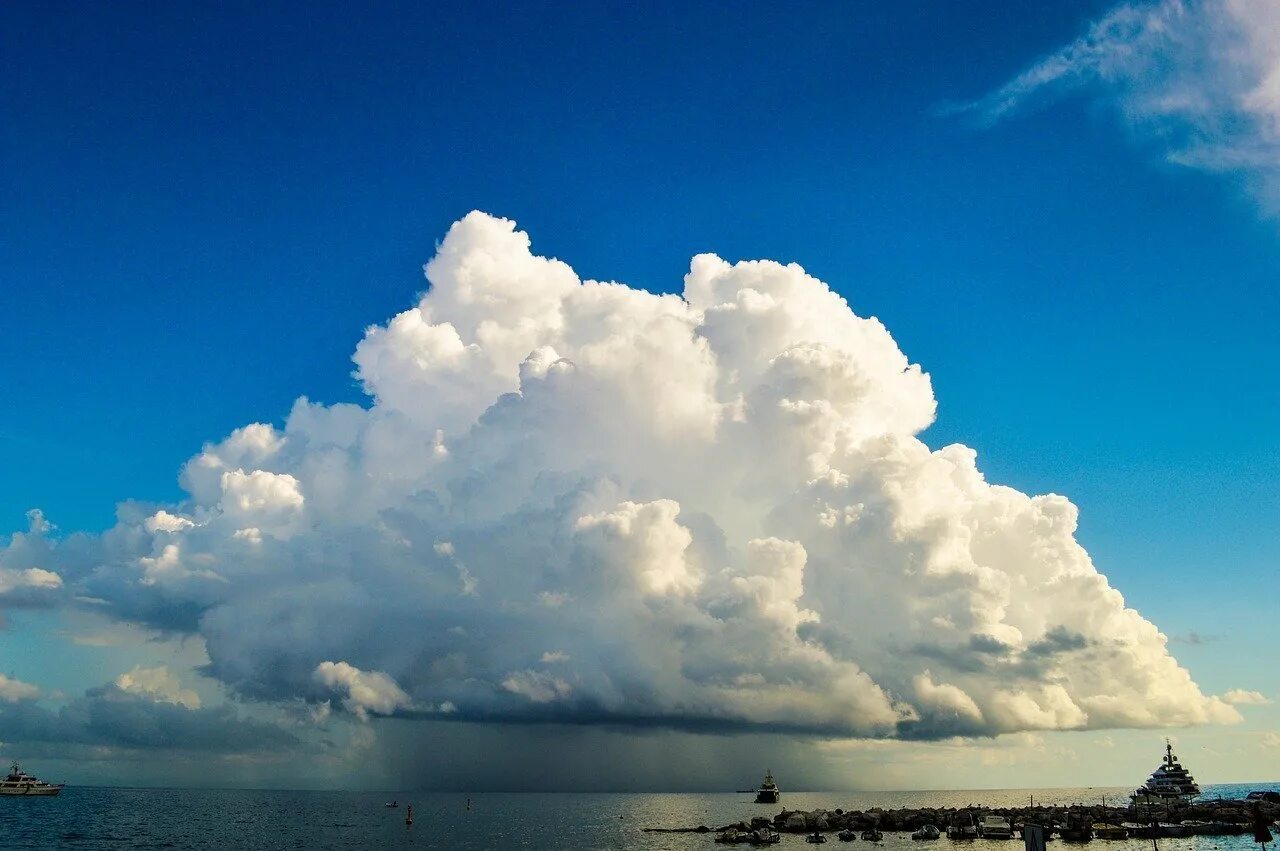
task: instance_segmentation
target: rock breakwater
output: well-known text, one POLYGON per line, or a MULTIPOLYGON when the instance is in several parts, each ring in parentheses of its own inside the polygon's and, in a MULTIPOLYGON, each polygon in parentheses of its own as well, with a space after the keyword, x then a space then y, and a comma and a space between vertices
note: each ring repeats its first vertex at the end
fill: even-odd
POLYGON ((1146 809, 1092 805, 1012 807, 915 808, 852 810, 783 810, 773 817, 757 816, 745 821, 714 827, 645 828, 650 832, 696 832, 703 833, 766 828, 781 832, 804 833, 875 829, 891 832, 912 832, 928 824, 943 828, 970 815, 975 822, 988 815, 996 815, 1008 819, 1016 828, 1026 824, 1038 824, 1051 829, 1065 824, 1068 812, 1082 814, 1095 824, 1149 823, 1154 820, 1165 823, 1199 822, 1204 833, 1244 833, 1250 831, 1254 806, 1269 824, 1280 818, 1280 803, 1267 801, 1213 800, 1146 809))

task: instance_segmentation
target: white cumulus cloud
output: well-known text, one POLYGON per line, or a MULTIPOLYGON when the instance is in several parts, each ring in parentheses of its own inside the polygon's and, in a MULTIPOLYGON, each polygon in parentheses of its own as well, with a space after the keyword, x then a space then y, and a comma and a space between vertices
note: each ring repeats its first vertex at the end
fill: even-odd
POLYGON ((118 676, 114 682, 115 687, 124 692, 144 697, 156 702, 177 704, 190 709, 198 709, 201 704, 200 696, 194 691, 183 687, 179 679, 164 665, 150 667, 136 666, 131 670, 118 676))
POLYGON ((1258 691, 1239 689, 1230 689, 1222 695, 1222 700, 1227 703, 1234 705, 1269 705, 1273 701, 1258 691))
POLYGON ((929 377, 902 352, 881 322, 857 315, 840 295, 796 265, 695 256, 678 296, 580 278, 562 261, 538 256, 512 222, 475 212, 453 225, 426 269, 430 289, 403 313, 366 332, 353 357, 368 405, 296 402, 281 428, 256 422, 204 447, 181 472, 188 499, 159 513, 122 506, 119 525, 100 537, 55 547, 46 536, 40 554, 78 594, 119 618, 202 637, 210 660, 203 670, 241 697, 321 702, 336 695, 356 715, 444 711, 460 719, 541 720, 923 738, 1039 730, 1182 725, 1239 720, 1232 705, 1202 693, 1156 627, 1128 606, 1076 540, 1076 507, 1060 495, 1031 496, 985 481, 973 450, 958 444, 932 449, 919 438, 937 410, 929 377))
POLYGON ((410 698, 389 675, 379 671, 363 671, 345 662, 324 661, 317 666, 314 672, 315 679, 326 686, 347 693, 343 701, 347 709, 364 718, 368 712, 384 715, 390 714, 398 708, 409 705, 410 698))

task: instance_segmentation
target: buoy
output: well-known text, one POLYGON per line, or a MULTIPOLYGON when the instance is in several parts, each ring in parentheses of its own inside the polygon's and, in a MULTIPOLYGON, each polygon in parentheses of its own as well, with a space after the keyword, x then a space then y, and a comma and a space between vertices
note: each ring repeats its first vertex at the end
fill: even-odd
POLYGON ((405 822, 406 826, 412 825, 413 821, 413 814, 412 805, 408 804, 406 809, 406 813, 405 822))

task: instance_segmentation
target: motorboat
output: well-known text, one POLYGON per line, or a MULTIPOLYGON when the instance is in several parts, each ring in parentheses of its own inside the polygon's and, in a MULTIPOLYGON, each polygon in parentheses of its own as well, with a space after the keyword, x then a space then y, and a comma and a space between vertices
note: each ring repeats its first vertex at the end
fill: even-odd
POLYGON ((1130 796, 1132 805, 1181 803, 1190 802, 1200 795, 1200 789, 1191 773, 1179 763, 1177 757, 1173 754, 1171 742, 1166 738, 1166 753, 1162 762, 1150 776, 1144 785, 1133 791, 1130 796))
POLYGON ((939 839, 941 835, 941 831, 935 826, 927 823, 911 834, 912 840, 931 841, 939 839))
POLYGON ((1106 840, 1120 840, 1127 839, 1129 835, 1128 830, 1122 826, 1104 822, 1093 825, 1093 834, 1095 838, 1106 840))
POLYGON ((757 846, 776 844, 781 843, 781 835, 777 832, 763 828, 751 831, 750 838, 747 840, 750 845, 757 846))
POLYGON ((756 794, 755 803, 778 803, 780 799, 780 791, 770 771, 767 771, 763 781, 756 794))
POLYGON ((846 842, 855 841, 857 838, 857 834, 854 830, 846 828, 847 829, 842 830, 837 833, 837 838, 841 841, 846 842))
POLYGON ((1060 837, 1066 842, 1089 842, 1093 837, 1093 827, 1091 819, 1087 813, 1076 811, 1069 811, 1066 815, 1065 823, 1059 830, 1060 837))
POLYGON ((821 844, 827 842, 827 838, 821 833, 815 830, 815 832, 806 836, 806 842, 812 844, 821 844))
POLYGON ((865 841, 875 842, 879 842, 883 840, 883 833, 875 827, 862 831, 860 838, 865 841))
POLYGON ((39 779, 23 771, 18 763, 14 762, 11 766, 10 773, 0 783, 0 795, 9 796, 58 796, 66 784, 53 784, 39 779))
POLYGON ((977 826, 974 822, 972 814, 964 811, 953 816, 947 827, 946 834, 950 841, 977 839, 979 835, 977 826))
POLYGON ((393 800, 393 801, 385 803, 384 806, 386 808, 398 808, 399 806, 398 801, 393 800))
POLYGON ((997 815, 988 815, 983 817, 979 825, 979 833, 982 838, 991 839, 1011 839, 1014 834, 1009 820, 997 815))

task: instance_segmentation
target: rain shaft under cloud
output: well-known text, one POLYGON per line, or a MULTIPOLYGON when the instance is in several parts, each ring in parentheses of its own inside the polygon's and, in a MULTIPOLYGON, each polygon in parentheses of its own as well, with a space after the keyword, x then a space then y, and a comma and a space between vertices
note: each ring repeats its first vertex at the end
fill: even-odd
POLYGON ((936 414, 930 379, 901 352, 881 322, 857 316, 839 295, 796 265, 694 257, 681 297, 579 278, 567 264, 535 255, 515 223, 476 212, 455 223, 426 269, 430 288, 416 305, 365 334, 353 357, 371 402, 368 407, 297 402, 281 428, 251 423, 192 457, 180 475, 188 500, 159 510, 123 503, 118 525, 101 536, 54 540, 44 525, 16 538, 0 564, 13 589, 84 599, 122 619, 203 637, 212 675, 241 697, 331 705, 360 716, 395 714, 481 721, 599 723, 719 730, 775 729, 838 736, 931 738, 1035 730, 1177 725, 1238 720, 1235 708, 1202 692, 1168 652, 1165 637, 1112 589, 1074 538, 1077 509, 1060 495, 1031 496, 984 481, 973 450, 956 444, 933 451, 917 437, 936 414), (59 582, 24 571, 56 569, 59 582))

